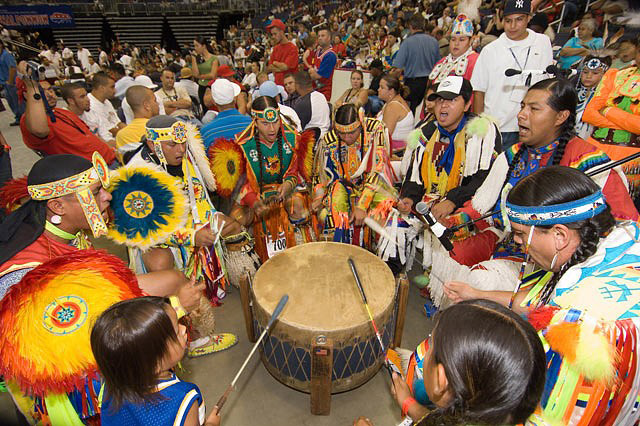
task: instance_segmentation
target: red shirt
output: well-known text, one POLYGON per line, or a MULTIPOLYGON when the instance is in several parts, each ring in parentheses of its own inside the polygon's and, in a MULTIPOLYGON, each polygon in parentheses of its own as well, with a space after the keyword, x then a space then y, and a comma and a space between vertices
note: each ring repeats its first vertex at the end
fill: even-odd
POLYGON ((297 46, 290 42, 282 44, 278 44, 274 46, 268 64, 272 64, 274 62, 281 62, 287 65, 287 70, 280 72, 274 72, 275 82, 278 85, 284 86, 284 78, 286 74, 296 72, 298 68, 299 59, 297 46))
POLYGON ((74 154, 85 158, 91 161, 94 150, 99 152, 105 160, 107 164, 110 164, 116 159, 114 150, 92 133, 86 124, 75 114, 67 110, 59 108, 54 108, 54 114, 56 118, 56 122, 52 122, 48 115, 47 118, 49 129, 49 135, 45 138, 41 139, 31 134, 27 129, 25 120, 27 114, 23 114, 20 123, 21 132, 25 145, 31 149, 40 151, 47 155, 62 154, 74 154))
POLYGON ((74 246, 56 241, 47 237, 44 231, 34 242, 16 254, 10 259, 0 266, 0 277, 9 272, 21 269, 28 268, 33 269, 41 264, 57 257, 66 255, 78 251, 74 246))
POLYGON ((346 47, 343 43, 339 43, 339 44, 333 46, 334 53, 335 52, 338 56, 340 58, 344 58, 346 55, 346 47))

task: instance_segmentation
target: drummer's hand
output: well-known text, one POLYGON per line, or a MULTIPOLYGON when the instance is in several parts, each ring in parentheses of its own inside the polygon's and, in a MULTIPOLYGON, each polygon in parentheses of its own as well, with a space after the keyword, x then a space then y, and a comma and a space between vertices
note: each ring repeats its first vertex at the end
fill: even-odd
POLYGON ((209 225, 206 225, 195 233, 195 243, 194 241, 196 247, 207 247, 212 246, 215 240, 215 237, 209 225))
POLYGON ((282 201, 289 197, 293 192, 294 188, 295 188, 293 182, 289 180, 285 180, 280 186, 278 192, 278 200, 282 201))
POLYGON ((436 204, 431 208, 431 212, 434 217, 437 221, 440 221, 452 213, 456 207, 452 201, 444 199, 446 200, 441 201, 436 204))
POLYGON ((269 209, 269 207, 264 201, 260 200, 258 200, 254 205, 253 209, 254 209, 255 216, 260 218, 261 217, 267 213, 269 209))
POLYGON ((214 406, 212 411, 207 418, 205 422, 204 426, 220 426, 221 424, 221 417, 219 414, 219 410, 217 406, 214 406))
POLYGON ((352 216, 350 219, 350 223, 351 222, 356 226, 362 226, 367 215, 366 211, 362 209, 355 207, 352 216))
POLYGON ((364 417, 365 416, 360 416, 359 418, 354 421, 353 425, 356 426, 373 426, 373 424, 369 419, 364 417))
POLYGON ((447 297, 454 303, 458 303, 465 300, 473 299, 477 298, 481 298, 480 291, 470 286, 469 284, 457 281, 449 281, 444 284, 444 292, 447 297))
POLYGON ((399 200, 396 207, 398 211, 402 214, 406 214, 405 215, 410 213, 413 206, 413 200, 407 197, 404 197, 399 200))
POLYGON ((201 297, 205 288, 204 281, 197 282, 196 279, 195 274, 193 274, 192 278, 187 282, 180 287, 177 292, 177 296, 182 307, 188 312, 192 311, 199 307, 201 297))
POLYGON ((392 378, 391 393, 398 403, 399 406, 402 407, 403 402, 408 398, 412 396, 408 385, 405 381, 400 375, 393 371, 392 378))

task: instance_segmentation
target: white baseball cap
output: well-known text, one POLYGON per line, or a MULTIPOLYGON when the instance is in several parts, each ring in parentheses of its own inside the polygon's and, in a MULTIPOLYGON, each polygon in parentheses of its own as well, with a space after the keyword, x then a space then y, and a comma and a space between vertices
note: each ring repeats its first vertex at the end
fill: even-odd
POLYGON ((149 77, 145 75, 140 75, 136 77, 135 77, 134 81, 132 85, 138 85, 146 87, 150 89, 156 89, 158 86, 154 84, 150 78, 151 77, 149 77))
POLYGON ((236 84, 224 78, 218 78, 212 83, 211 87, 211 91, 212 97, 214 101, 217 105, 226 105, 230 104, 234 102, 235 97, 239 95, 241 91, 240 87, 236 84))

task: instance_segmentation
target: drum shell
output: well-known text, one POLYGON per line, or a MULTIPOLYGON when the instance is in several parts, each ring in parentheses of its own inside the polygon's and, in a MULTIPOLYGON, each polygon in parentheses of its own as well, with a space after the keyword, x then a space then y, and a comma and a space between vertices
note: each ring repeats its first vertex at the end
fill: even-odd
MULTIPOLYGON (((261 359, 268 371, 280 382, 295 389, 309 393, 311 372, 311 347, 317 336, 322 335, 332 339, 334 343, 332 382, 332 393, 338 393, 353 389, 365 383, 375 375, 384 362, 384 356, 372 326, 369 322, 346 329, 333 331, 302 329, 277 320, 264 340, 260 348, 261 359)), ((395 321, 394 304, 390 304, 383 312, 373 317, 381 333, 384 346, 388 347, 393 338, 395 321)), ((259 305, 254 303, 254 324, 257 334, 261 334, 271 315, 259 305)))
POLYGON ((395 331, 395 298, 396 286, 393 275, 384 262, 370 252, 352 245, 330 242, 306 244, 289 249, 266 262, 256 275, 253 286, 253 321, 256 335, 260 334, 269 320, 280 294, 290 293, 289 303, 280 319, 276 321, 261 345, 261 355, 264 365, 273 376, 284 384, 304 392, 311 392, 311 349, 316 337, 321 335, 331 339, 334 347, 333 354, 332 393, 350 390, 364 383, 376 374, 383 362, 384 356, 353 277, 346 261, 348 257, 353 257, 359 270, 364 289, 368 296, 370 307, 386 348, 392 342, 395 331))

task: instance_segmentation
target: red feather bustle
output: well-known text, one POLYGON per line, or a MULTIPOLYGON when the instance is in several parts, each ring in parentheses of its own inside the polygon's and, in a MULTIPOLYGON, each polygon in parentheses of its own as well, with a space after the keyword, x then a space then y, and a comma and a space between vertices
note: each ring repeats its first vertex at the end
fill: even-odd
POLYGON ((536 331, 539 331, 545 328, 549 325, 555 314, 560 308, 559 307, 549 306, 548 305, 539 308, 530 310, 528 317, 529 321, 536 331))
POLYGON ((4 209, 5 211, 10 212, 18 208, 23 203, 23 199, 29 198, 29 195, 27 187, 27 176, 17 178, 7 181, 0 189, 0 208, 4 209))

